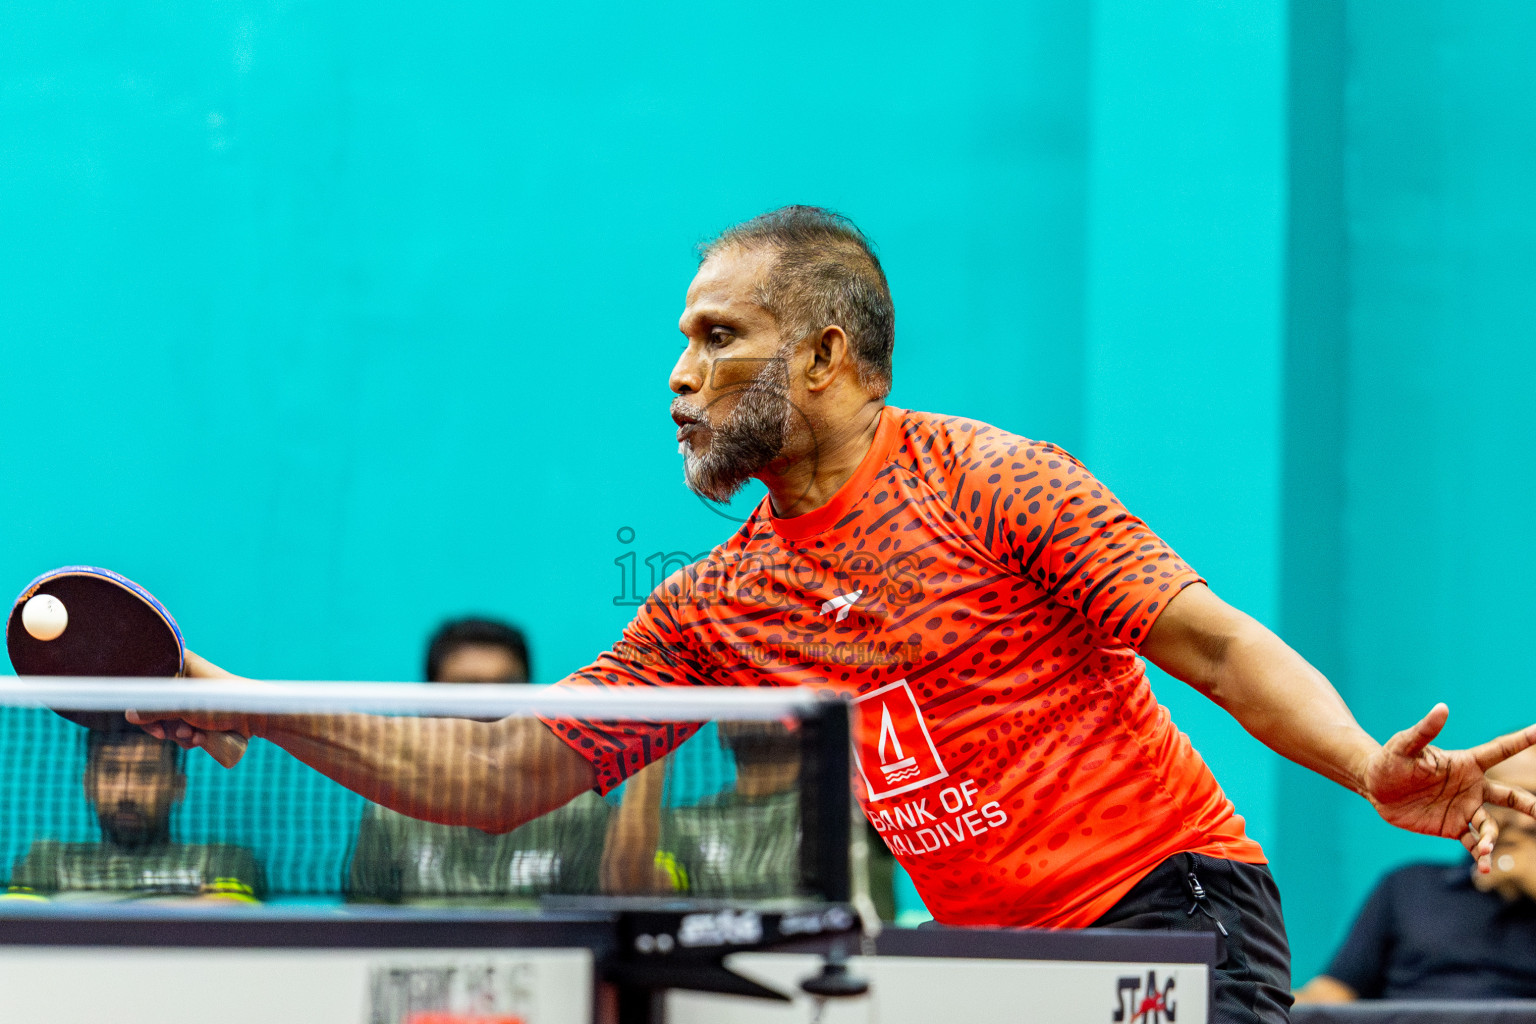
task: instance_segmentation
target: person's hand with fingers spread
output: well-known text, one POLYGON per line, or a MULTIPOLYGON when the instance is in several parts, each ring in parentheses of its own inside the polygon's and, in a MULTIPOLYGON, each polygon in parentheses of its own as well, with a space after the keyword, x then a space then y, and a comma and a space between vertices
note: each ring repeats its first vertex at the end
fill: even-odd
POLYGON ((1536 725, 1466 750, 1443 750, 1431 744, 1449 717, 1446 705, 1438 704, 1416 725, 1395 735, 1369 759, 1362 774, 1362 792, 1385 821, 1407 830, 1458 839, 1476 858, 1478 871, 1485 874, 1492 870, 1492 852, 1499 833, 1499 821, 1484 806, 1508 808, 1536 818, 1536 798, 1527 789, 1490 779, 1485 772, 1536 742, 1536 725))

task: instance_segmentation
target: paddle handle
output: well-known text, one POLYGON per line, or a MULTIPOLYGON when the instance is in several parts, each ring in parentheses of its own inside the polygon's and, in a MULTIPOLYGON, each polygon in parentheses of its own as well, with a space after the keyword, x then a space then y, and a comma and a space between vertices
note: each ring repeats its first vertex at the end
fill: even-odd
POLYGON ((240 761, 248 746, 247 738, 237 733, 229 732, 211 732, 205 734, 203 748, 220 764, 227 769, 233 767, 240 761))
MULTIPOLYGON (((236 732, 213 731, 205 733, 203 749, 222 766, 227 769, 232 768, 239 762, 245 753, 248 745, 248 738, 236 732)), ((183 662, 183 670, 177 675, 185 678, 185 663, 188 652, 183 648, 182 658, 183 662)), ((216 678, 209 681, 217 683, 216 678)))

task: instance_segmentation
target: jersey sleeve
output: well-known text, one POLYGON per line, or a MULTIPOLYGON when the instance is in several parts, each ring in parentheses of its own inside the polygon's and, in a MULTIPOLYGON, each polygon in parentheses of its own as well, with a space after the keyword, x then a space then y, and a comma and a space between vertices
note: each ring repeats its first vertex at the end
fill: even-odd
POLYGON ((1392 875, 1380 882, 1367 900, 1354 922, 1347 937, 1324 973, 1349 987, 1358 997, 1371 998, 1379 997, 1385 986, 1386 966, 1394 935, 1391 893, 1392 875))
MULTIPOLYGON (((654 592, 624 631, 621 640, 589 665, 567 677, 558 686, 639 687, 708 685, 715 673, 710 662, 697 651, 703 647, 679 618, 691 607, 687 569, 673 575, 654 592)), ((700 722, 621 721, 543 718, 552 731, 593 765, 597 778, 596 791, 605 795, 638 770, 671 752, 699 729, 700 722)))
POLYGON ((981 542, 1008 571, 1033 578, 1056 603, 1067 605, 1083 615, 1098 646, 1139 649, 1157 616, 1180 590, 1203 579, 1078 461, 1058 447, 974 426, 965 459, 949 469, 951 502, 981 542))

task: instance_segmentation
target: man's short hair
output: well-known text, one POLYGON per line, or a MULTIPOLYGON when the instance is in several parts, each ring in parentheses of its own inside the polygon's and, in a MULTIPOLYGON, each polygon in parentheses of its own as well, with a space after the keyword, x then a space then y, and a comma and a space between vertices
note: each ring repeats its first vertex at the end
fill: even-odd
POLYGON ((492 646, 504 648, 521 663, 525 672, 525 681, 532 678, 532 666, 525 635, 517 628, 509 624, 484 618, 468 617, 445 622, 430 640, 426 660, 426 678, 430 683, 439 681, 442 664, 455 649, 468 646, 492 646))
POLYGON ((173 771, 180 773, 183 769, 185 752, 175 741, 157 739, 136 726, 126 723, 118 727, 110 728, 92 728, 87 730, 85 740, 86 764, 88 768, 94 764, 100 752, 106 748, 142 744, 159 744, 162 757, 173 771))
POLYGON ((894 336, 894 309, 886 277, 869 240, 848 218, 829 210, 807 206, 785 206, 729 228, 699 247, 700 263, 716 253, 729 248, 770 251, 775 258, 755 300, 773 315, 789 340, 798 340, 833 324, 842 328, 848 337, 861 382, 874 396, 884 397, 891 389, 894 336))

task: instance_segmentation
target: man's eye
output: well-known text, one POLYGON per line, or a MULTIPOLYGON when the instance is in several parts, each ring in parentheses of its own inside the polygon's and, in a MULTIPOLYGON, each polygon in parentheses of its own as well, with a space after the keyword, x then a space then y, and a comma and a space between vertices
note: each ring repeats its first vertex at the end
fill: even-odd
POLYGON ((709 337, 710 343, 717 346, 727 344, 734 339, 734 335, 729 330, 722 328, 716 328, 710 331, 709 337))

